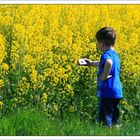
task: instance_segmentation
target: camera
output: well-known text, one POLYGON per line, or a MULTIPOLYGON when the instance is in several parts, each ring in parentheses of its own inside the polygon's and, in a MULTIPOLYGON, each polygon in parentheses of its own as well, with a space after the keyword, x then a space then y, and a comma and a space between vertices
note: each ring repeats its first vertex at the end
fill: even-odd
POLYGON ((78 61, 80 65, 86 65, 88 63, 83 59, 79 59, 78 61))

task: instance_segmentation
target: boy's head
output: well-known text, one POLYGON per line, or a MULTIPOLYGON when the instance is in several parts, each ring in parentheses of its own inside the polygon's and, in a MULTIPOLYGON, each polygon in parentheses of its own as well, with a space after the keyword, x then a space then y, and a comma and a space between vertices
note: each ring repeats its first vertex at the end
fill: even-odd
POLYGON ((97 31, 96 36, 96 38, 98 42, 98 44, 102 44, 102 46, 104 46, 108 48, 109 47, 110 47, 114 46, 116 38, 116 33, 114 29, 110 27, 105 27, 101 28, 101 29, 97 31))

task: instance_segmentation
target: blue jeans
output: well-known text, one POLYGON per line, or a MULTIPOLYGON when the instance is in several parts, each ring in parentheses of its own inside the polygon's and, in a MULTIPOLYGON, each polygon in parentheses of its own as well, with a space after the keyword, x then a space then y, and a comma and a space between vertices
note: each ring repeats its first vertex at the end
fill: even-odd
POLYGON ((113 98, 99 98, 98 113, 98 114, 97 118, 98 122, 103 122, 103 124, 106 124, 108 126, 112 126, 112 124, 116 124, 115 125, 119 123, 119 118, 120 114, 119 109, 118 107, 120 102, 120 98, 115 98, 117 99, 113 98))

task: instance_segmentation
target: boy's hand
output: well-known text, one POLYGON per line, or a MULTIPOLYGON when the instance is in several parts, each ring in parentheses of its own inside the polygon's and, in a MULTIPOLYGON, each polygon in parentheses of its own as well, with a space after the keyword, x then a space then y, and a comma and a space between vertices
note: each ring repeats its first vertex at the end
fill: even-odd
POLYGON ((92 62, 92 61, 86 58, 83 59, 86 61, 86 64, 87 62, 86 66, 91 66, 92 62))
POLYGON ((105 78, 103 74, 101 74, 99 78, 100 78, 101 81, 103 81, 107 79, 106 76, 105 78))
POLYGON ((86 58, 82 58, 84 59, 79 59, 78 61, 78 65, 81 66, 89 66, 89 60, 86 58))
POLYGON ((90 66, 99 67, 99 63, 101 62, 97 61, 92 61, 86 58, 83 58, 86 63, 87 64, 80 64, 78 60, 78 65, 81 66, 90 66))
POLYGON ((112 75, 108 75, 106 78, 103 74, 99 76, 100 80, 103 81, 111 77, 112 77, 112 75))

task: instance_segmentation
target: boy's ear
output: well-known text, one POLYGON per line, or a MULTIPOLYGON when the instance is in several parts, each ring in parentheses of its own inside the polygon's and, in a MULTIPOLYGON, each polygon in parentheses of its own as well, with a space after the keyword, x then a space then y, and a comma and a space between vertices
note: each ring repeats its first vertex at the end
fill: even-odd
POLYGON ((105 44, 103 40, 102 42, 102 46, 105 47, 105 44))
POLYGON ((102 46, 105 47, 106 47, 106 45, 105 41, 102 41, 102 46))

